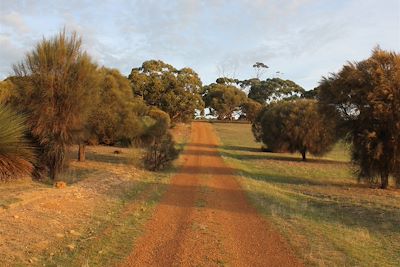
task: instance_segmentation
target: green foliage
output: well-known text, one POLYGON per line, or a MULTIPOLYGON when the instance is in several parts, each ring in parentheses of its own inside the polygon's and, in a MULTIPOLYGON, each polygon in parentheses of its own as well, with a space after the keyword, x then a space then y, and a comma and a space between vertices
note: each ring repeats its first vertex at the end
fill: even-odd
POLYGON ((166 167, 178 156, 178 152, 175 148, 175 144, 169 131, 171 121, 168 114, 158 109, 154 108, 150 110, 146 121, 145 119, 146 131, 142 136, 142 140, 146 147, 146 153, 144 157, 144 163, 146 168, 150 170, 154 171, 162 169, 166 167))
POLYGON ((359 178, 374 181, 380 176, 382 188, 387 188, 390 174, 400 183, 400 65, 400 54, 393 52, 389 52, 376 48, 369 59, 359 62, 346 64, 341 71, 321 80, 319 98, 322 112, 339 121, 338 125, 347 133, 347 138, 353 144, 352 153, 353 160, 359 168, 359 178))
POLYGON ((33 168, 32 163, 34 160, 34 155, 32 147, 25 137, 27 129, 25 125, 25 118, 12 111, 11 109, 0 104, 0 180, 5 180, 14 178, 25 175, 30 175, 33 168))
POLYGON ((278 78, 269 78, 264 81, 260 81, 260 80, 256 78, 254 79, 246 80, 241 82, 242 87, 250 86, 248 97, 262 104, 264 104, 286 98, 299 98, 305 91, 302 87, 298 85, 294 82, 290 80, 285 80, 278 78))
POLYGON ((167 133, 163 135, 149 146, 148 145, 144 160, 145 167, 150 170, 154 171, 162 169, 168 166, 173 160, 177 158, 178 152, 175 147, 175 142, 174 142, 170 133, 167 133))
POLYGON ((132 92, 130 81, 120 74, 119 70, 103 68, 98 71, 100 77, 99 88, 99 101, 96 107, 92 111, 89 118, 87 128, 88 139, 92 142, 97 142, 109 145, 121 141, 129 143, 144 132, 141 120, 141 116, 145 114, 148 108, 140 99, 135 99, 132 92))
POLYGON ((254 122, 256 119, 259 113, 262 109, 262 105, 260 103, 249 98, 248 98, 246 102, 242 104, 242 111, 244 112, 246 119, 250 121, 250 122, 254 122))
POLYGON ((261 117, 261 136, 259 137, 268 148, 273 151, 287 151, 292 153, 300 151, 305 161, 307 152, 317 156, 323 155, 331 149, 336 140, 335 137, 334 124, 327 122, 324 117, 319 114, 316 101, 312 100, 301 100, 291 101, 283 101, 273 104, 265 109, 261 117))
POLYGON ((204 96, 203 96, 206 107, 210 108, 212 113, 216 114, 220 120, 228 120, 232 119, 232 115, 234 111, 239 111, 241 106, 246 102, 247 98, 245 93, 239 89, 234 86, 225 84, 217 83, 213 83, 204 87, 204 96))
POLYGON ((190 121, 193 117, 196 109, 203 109, 204 105, 200 94, 202 89, 202 83, 196 72, 189 68, 185 68, 178 70, 172 66, 161 61, 151 60, 143 63, 141 68, 133 68, 129 77, 131 81, 134 94, 140 97, 149 105, 154 106, 168 113, 173 122, 185 122, 190 121))
POLYGON ((44 163, 49 172, 51 179, 56 179, 63 168, 65 161, 66 149, 80 136, 91 110, 96 99, 94 91, 97 86, 96 75, 96 67, 87 54, 81 50, 81 40, 75 33, 68 36, 64 31, 50 39, 44 39, 38 43, 35 49, 27 54, 25 60, 14 66, 15 77, 11 80, 16 84, 16 95, 12 102, 16 107, 28 114, 28 124, 31 129, 31 133, 40 146, 40 162, 44 163))
POLYGON ((311 90, 305 91, 304 90, 302 97, 308 99, 316 99, 318 98, 319 88, 320 87, 317 87, 311 90))

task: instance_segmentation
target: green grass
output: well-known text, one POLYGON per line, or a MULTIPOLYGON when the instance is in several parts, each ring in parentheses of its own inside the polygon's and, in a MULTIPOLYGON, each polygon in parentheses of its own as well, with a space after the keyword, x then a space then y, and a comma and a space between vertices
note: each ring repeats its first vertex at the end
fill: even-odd
POLYGON ((365 185, 359 185, 349 162, 348 147, 343 143, 338 143, 331 152, 322 158, 310 157, 308 162, 302 162, 300 154, 274 153, 260 152, 260 144, 254 142, 251 132, 251 125, 241 124, 213 124, 222 144, 218 149, 225 160, 239 174, 239 180, 250 199, 262 214, 266 216, 288 241, 296 253, 307 265, 314 266, 397 266, 400 261, 400 192, 392 189, 388 190, 371 189, 365 185))

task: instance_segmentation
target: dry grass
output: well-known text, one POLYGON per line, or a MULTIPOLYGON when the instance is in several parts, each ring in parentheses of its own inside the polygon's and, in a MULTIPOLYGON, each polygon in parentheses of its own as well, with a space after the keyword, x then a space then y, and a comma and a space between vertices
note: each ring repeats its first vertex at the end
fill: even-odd
MULTIPOLYGON (((27 265, 48 266, 109 266, 118 262, 131 252, 135 239, 140 233, 142 225, 151 214, 154 207, 167 187, 169 178, 174 173, 174 168, 160 173, 151 173, 140 169, 141 150, 133 149, 99 146, 91 147, 90 145, 87 149, 87 162, 71 161, 69 170, 64 173, 62 177, 69 185, 63 189, 57 189, 48 183, 40 183, 29 180, 21 180, 14 182, 0 184, 0 266, 23 266, 27 265), (113 152, 119 150, 119 155, 113 152)), ((189 134, 190 128, 183 125, 177 128, 175 133, 178 137, 178 145, 183 146, 189 134)), ((70 155, 73 159, 76 155, 77 148, 73 148, 70 155)))
POLYGON ((361 184, 357 184, 357 180, 354 176, 349 160, 348 151, 345 145, 341 143, 337 144, 334 150, 323 158, 310 157, 309 163, 300 162, 300 155, 259 152, 260 144, 253 142, 250 125, 224 124, 213 124, 221 140, 220 152, 228 163, 241 175, 240 182, 252 201, 262 213, 272 221, 281 232, 289 241, 297 253, 307 265, 316 266, 396 266, 400 260, 400 192, 394 189, 386 190, 373 189, 361 184))

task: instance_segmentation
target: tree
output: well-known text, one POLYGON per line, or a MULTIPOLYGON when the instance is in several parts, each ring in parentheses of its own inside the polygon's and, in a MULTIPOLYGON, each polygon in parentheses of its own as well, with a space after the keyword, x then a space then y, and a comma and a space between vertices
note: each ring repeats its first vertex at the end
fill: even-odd
POLYGON ((339 72, 322 79, 319 88, 319 96, 321 111, 328 116, 338 120, 338 125, 346 134, 347 138, 352 144, 352 159, 359 169, 359 178, 374 181, 380 178, 381 188, 387 188, 390 174, 400 183, 400 53, 383 51, 379 47, 373 50, 371 57, 360 62, 346 64, 339 72))
POLYGON ((298 85, 294 82, 290 80, 285 80, 278 78, 269 78, 264 81, 260 81, 259 79, 253 79, 242 81, 241 84, 243 86, 250 86, 248 97, 262 104, 280 100, 287 98, 299 98, 305 91, 302 87, 298 85))
POLYGON ((319 114, 317 102, 313 100, 298 99, 300 100, 282 101, 272 104, 264 110, 261 119, 261 126, 262 132, 261 139, 268 149, 274 151, 287 151, 291 153, 300 152, 304 162, 306 159, 306 154, 310 153, 317 156, 323 155, 331 149, 336 140, 334 124, 328 123, 326 119, 319 114))
POLYGON ((32 146, 28 141, 25 135, 27 130, 25 123, 25 118, 12 111, 11 109, 0 104, 0 180, 4 180, 19 177, 17 176, 29 175, 32 173, 33 167, 32 163, 35 159, 32 146))
POLYGON ((211 109, 212 113, 216 113, 216 114, 220 120, 228 120, 232 119, 232 113, 235 111, 239 111, 241 106, 245 103, 247 98, 245 93, 239 89, 234 86, 230 85, 223 84, 217 83, 212 83, 204 88, 204 92, 203 98, 207 108, 208 107, 211 109))
POLYGON ((75 33, 68 35, 63 31, 51 39, 44 39, 38 43, 35 49, 27 54, 25 60, 14 66, 15 77, 12 81, 16 84, 17 95, 14 100, 19 108, 28 115, 28 121, 33 137, 40 146, 40 162, 44 163, 51 179, 55 180, 64 167, 67 147, 78 140, 93 105, 94 91, 96 87, 96 67, 92 62, 90 58, 81 48, 81 40, 75 33))
POLYGON ((189 68, 185 68, 178 70, 172 66, 161 61, 151 60, 143 63, 141 67, 137 68, 133 68, 129 77, 131 81, 134 94, 142 99, 149 105, 154 106, 168 113, 173 122, 186 122, 191 120, 195 114, 195 110, 201 110, 205 107, 201 97, 202 84, 198 74, 189 68))
POLYGON ((254 122, 256 119, 258 114, 262 109, 263 106, 258 102, 251 99, 247 98, 245 102, 242 105, 242 112, 244 112, 245 116, 245 118, 251 122, 254 122))

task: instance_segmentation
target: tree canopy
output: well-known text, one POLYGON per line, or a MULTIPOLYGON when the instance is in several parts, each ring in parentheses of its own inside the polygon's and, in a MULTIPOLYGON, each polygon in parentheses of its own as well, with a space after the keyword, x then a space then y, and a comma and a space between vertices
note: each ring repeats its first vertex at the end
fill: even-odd
POLYGON ((322 112, 338 120, 340 129, 344 130, 352 144, 352 158, 359 168, 359 178, 373 181, 380 177, 382 189, 387 187, 389 176, 393 175, 400 184, 400 54, 393 52, 389 52, 376 48, 369 59, 358 62, 345 64, 340 71, 325 78, 321 81, 319 89, 319 99, 322 112))
POLYGON ((130 81, 126 77, 122 76, 118 70, 114 69, 108 69, 103 67, 99 71, 99 83, 98 92, 100 100, 97 105, 93 110, 89 117, 88 124, 89 138, 103 144, 114 144, 118 141, 131 141, 144 132, 143 127, 141 122, 140 115, 147 113, 148 106, 139 99, 135 98, 132 92, 130 81))
POLYGON ((278 78, 269 78, 264 81, 260 80, 257 78, 252 78, 254 79, 245 80, 241 82, 242 87, 246 87, 250 86, 248 97, 262 104, 279 100, 286 98, 297 98, 301 96, 305 91, 301 86, 290 80, 285 80, 278 78))
POLYGON ((134 94, 140 97, 149 105, 154 106, 168 113, 174 123, 179 121, 186 122, 193 118, 196 110, 201 110, 205 107, 201 96, 202 84, 198 74, 190 68, 185 68, 178 70, 172 66, 161 61, 151 60, 143 63, 141 67, 137 68, 133 68, 129 76, 132 86, 134 94))
POLYGON ((306 159, 306 153, 310 153, 317 156, 322 155, 330 150, 336 140, 335 129, 334 124, 328 123, 323 116, 320 115, 316 101, 312 100, 298 99, 300 100, 282 101, 272 104, 263 110, 263 112, 260 116, 261 134, 258 138, 266 145, 269 150, 275 151, 300 152, 304 161, 306 159))
POLYGON ((208 106, 212 113, 218 116, 218 119, 225 120, 232 119, 232 115, 234 111, 239 111, 241 106, 246 102, 247 98, 245 93, 239 89, 234 86, 221 83, 213 83, 204 87, 204 93, 203 98, 207 108, 208 106))

